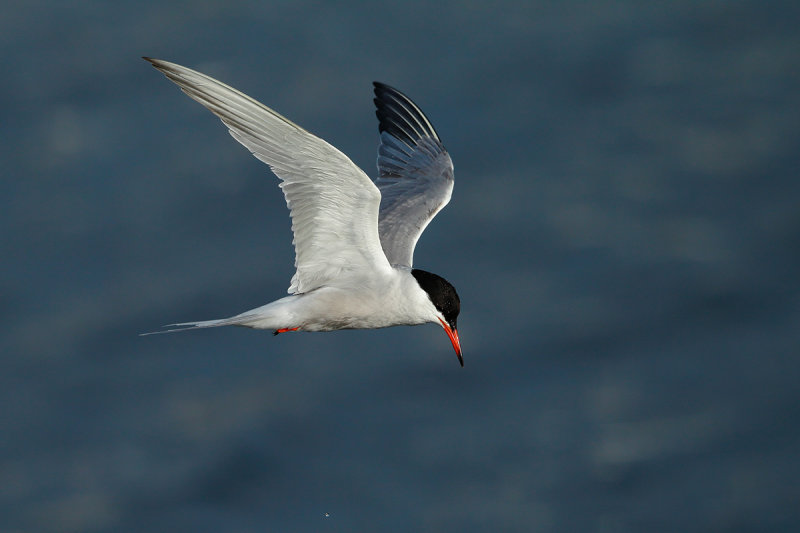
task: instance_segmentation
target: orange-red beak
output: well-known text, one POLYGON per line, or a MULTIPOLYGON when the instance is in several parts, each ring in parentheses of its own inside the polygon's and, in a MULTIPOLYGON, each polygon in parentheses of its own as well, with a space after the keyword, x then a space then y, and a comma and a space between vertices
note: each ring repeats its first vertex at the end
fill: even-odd
POLYGON ((457 329, 452 329, 446 322, 441 319, 439 319, 440 322, 448 336, 454 348, 456 353, 460 364, 463 368, 464 364, 457 329))

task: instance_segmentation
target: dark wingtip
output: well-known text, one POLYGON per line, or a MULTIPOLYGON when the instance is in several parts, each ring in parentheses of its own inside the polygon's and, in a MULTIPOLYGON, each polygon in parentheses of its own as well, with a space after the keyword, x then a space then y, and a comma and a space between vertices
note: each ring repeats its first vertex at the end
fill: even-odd
POLYGON ((376 81, 372 81, 373 85, 375 89, 386 89, 398 92, 397 89, 382 82, 376 81))
POLYGON ((373 81, 375 97, 373 101, 376 107, 376 115, 379 121, 379 129, 381 133, 386 132, 398 138, 410 146, 416 145, 418 140, 423 137, 431 137, 438 141, 439 137, 432 125, 420 108, 405 94, 393 87, 381 82, 373 81))

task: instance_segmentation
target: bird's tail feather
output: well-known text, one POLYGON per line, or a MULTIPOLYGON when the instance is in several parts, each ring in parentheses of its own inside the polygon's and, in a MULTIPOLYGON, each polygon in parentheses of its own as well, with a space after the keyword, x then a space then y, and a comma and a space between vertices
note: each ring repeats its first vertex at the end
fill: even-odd
POLYGON ((298 296, 289 296, 231 317, 221 319, 170 324, 162 326, 169 329, 139 334, 146 335, 168 333, 191 330, 225 326, 242 326, 260 329, 269 329, 276 330, 287 327, 292 327, 290 313, 285 310, 294 303, 298 296))
POLYGON ((161 326, 167 328, 172 328, 164 330, 142 333, 139 336, 144 336, 184 331, 198 329, 234 325, 239 325, 244 326, 251 322, 253 317, 244 315, 237 315, 237 316, 221 319, 192 322, 176 323, 161 326))

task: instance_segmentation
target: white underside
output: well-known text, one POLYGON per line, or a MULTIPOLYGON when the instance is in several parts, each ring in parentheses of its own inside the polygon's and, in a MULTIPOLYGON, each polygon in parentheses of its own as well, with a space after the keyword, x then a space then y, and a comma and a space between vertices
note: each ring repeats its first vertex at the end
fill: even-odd
POLYGON ((407 268, 393 268, 386 274, 372 277, 348 276, 337 279, 335 285, 324 286, 307 293, 289 296, 229 318, 172 324, 178 328, 167 331, 235 325, 276 331, 285 329, 303 331, 329 331, 341 329, 369 329, 403 325, 415 325, 431 322, 438 323, 439 314, 424 291, 420 287, 407 268))

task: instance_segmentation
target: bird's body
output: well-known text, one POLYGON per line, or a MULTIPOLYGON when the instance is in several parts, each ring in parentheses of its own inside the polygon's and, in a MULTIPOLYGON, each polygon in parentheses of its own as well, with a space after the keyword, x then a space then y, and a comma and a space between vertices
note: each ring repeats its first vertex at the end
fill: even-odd
POLYGON ((460 306, 457 293, 450 283, 437 275, 411 267, 416 240, 432 218, 449 201, 453 185, 453 164, 430 123, 418 107, 400 92, 376 81, 375 90, 381 140, 378 161, 380 176, 374 183, 340 151, 253 99, 212 78, 174 63, 145 58, 190 96, 212 111, 227 125, 232 136, 251 151, 255 157, 267 163, 278 176, 290 210, 296 255, 295 270, 288 296, 229 318, 173 324, 176 328, 167 331, 235 325, 272 330, 275 334, 290 331, 325 331, 439 323, 445 329, 463 366, 456 324, 460 306))
POLYGON ((393 267, 382 275, 367 278, 348 276, 339 277, 336 282, 309 292, 288 296, 229 318, 173 325, 177 326, 206 327, 228 325, 238 325, 275 331, 330 331, 342 329, 368 329, 389 327, 397 325, 418 325, 428 322, 425 316, 436 311, 427 294, 419 286, 416 280, 407 269, 393 267))

